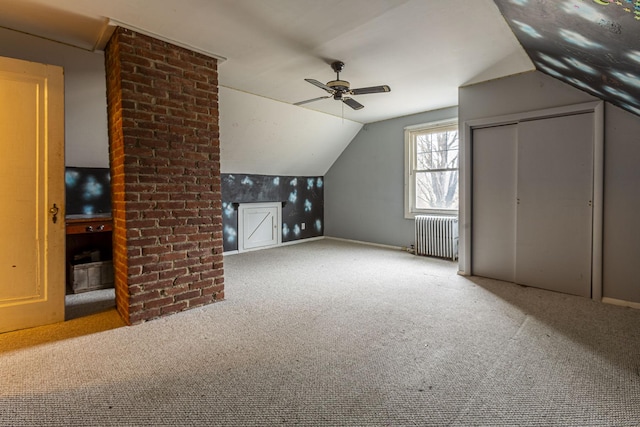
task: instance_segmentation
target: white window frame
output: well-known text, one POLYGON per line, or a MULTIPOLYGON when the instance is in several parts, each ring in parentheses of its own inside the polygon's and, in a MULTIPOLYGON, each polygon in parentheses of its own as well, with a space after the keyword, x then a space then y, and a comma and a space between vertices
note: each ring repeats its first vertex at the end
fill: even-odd
MULTIPOLYGON (((456 129, 459 133, 458 118, 452 118, 447 120, 416 125, 408 126, 404 128, 404 146, 405 158, 404 181, 404 215, 406 219, 414 219, 416 215, 425 214, 452 216, 458 216, 458 209, 420 209, 416 208, 415 203, 416 186, 414 174, 416 163, 415 143, 413 135, 426 132, 438 132, 456 129)), ((458 174, 460 174, 460 154, 459 156, 458 174)))

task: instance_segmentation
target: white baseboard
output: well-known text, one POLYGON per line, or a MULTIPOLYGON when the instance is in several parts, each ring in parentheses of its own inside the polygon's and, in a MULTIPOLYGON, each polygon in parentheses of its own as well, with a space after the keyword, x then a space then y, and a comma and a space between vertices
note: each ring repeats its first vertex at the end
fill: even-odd
POLYGON ((314 237, 302 239, 286 242, 282 242, 280 246, 284 246, 298 244, 313 241, 321 240, 325 238, 324 236, 317 236, 319 237, 314 237))
MULTIPOLYGON (((399 246, 388 245, 356 240, 340 238, 336 237, 324 236, 315 237, 286 242, 283 242, 279 245, 262 248, 256 248, 251 250, 268 249, 297 244, 320 240, 324 239, 328 239, 347 242, 390 249, 397 250, 406 250, 399 246)), ((233 251, 228 251, 223 253, 224 256, 230 255, 234 255, 240 253, 237 249, 233 251)))
MULTIPOLYGON (((254 248, 246 250, 242 252, 248 252, 257 250, 270 249, 285 246, 308 242, 313 241, 321 240, 325 238, 323 235, 318 237, 314 237, 296 240, 295 241, 283 242, 277 245, 273 245, 271 246, 254 248)), ((234 255, 241 253, 237 250, 232 250, 234 251, 229 251, 223 252, 223 256, 234 255)))
POLYGON ((633 302, 622 300, 606 297, 602 297, 602 302, 605 303, 620 306, 632 308, 636 309, 640 309, 640 303, 636 302, 633 302))
POLYGON ((399 250, 403 250, 403 248, 399 246, 396 246, 381 244, 370 242, 355 240, 328 236, 324 236, 324 238, 334 240, 347 242, 366 245, 373 246, 390 249, 399 250))

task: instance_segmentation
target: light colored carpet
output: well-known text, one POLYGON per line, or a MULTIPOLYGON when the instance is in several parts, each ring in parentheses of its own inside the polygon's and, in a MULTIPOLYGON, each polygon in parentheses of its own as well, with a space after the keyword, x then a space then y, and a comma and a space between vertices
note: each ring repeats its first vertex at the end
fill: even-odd
POLYGON ((398 251, 325 239, 307 243, 225 257, 226 301, 131 327, 120 327, 114 310, 52 326, 0 335, 0 425, 92 426, 131 425, 271 426, 276 425, 328 426, 473 426, 640 426, 640 311, 492 280, 457 276, 457 264, 442 260, 414 256, 398 251), (88 326, 86 334, 77 332, 85 322, 88 326))
POLYGON ((65 320, 70 320, 95 314, 115 308, 115 288, 108 288, 75 294, 69 294, 65 296, 65 320))

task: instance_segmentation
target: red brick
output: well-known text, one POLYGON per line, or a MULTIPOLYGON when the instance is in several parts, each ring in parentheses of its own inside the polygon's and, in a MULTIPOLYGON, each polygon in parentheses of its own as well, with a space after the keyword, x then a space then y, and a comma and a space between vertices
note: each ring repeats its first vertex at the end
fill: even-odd
POLYGON ((199 297, 201 296, 201 292, 199 289, 195 289, 190 291, 178 294, 174 297, 176 302, 190 299, 194 298, 199 297))
MULTIPOLYGON (((198 247, 197 243, 193 242, 190 242, 186 243, 179 243, 173 244, 173 250, 176 251, 183 251, 194 250, 198 247)), ((186 237, 188 238, 188 234, 186 237)))
POLYGON ((145 237, 159 236, 163 236, 171 233, 171 229, 168 227, 157 227, 153 228, 147 228, 141 229, 141 235, 145 237))
MULTIPOLYGON (((214 221, 211 217, 205 216, 203 217, 194 217, 187 219, 187 224, 192 225, 205 225, 210 224, 214 221)), ((200 227, 198 227, 197 230, 200 230, 200 227)))
POLYGON ((196 258, 184 258, 186 259, 174 261, 174 268, 188 268, 192 266, 197 265, 199 264, 199 260, 196 258))
POLYGON ((160 307, 152 310, 142 310, 142 306, 141 306, 134 311, 130 315, 130 324, 138 324, 151 319, 156 318, 160 316, 160 307))
POLYGON ((182 301, 180 302, 172 305, 160 307, 161 314, 163 315, 176 313, 182 311, 188 307, 188 302, 186 301, 182 301))
POLYGON ((190 308, 194 307, 208 304, 214 302, 214 300, 211 295, 205 295, 203 296, 191 299, 188 301, 189 305, 190 308))
MULTIPOLYGON (((184 252, 180 252, 172 251, 172 252, 161 255, 159 258, 160 261, 175 261, 182 260, 186 258, 186 253, 184 252)), ((174 273, 178 276, 180 274, 174 273)))
POLYGON ((173 234, 173 235, 164 236, 160 238, 160 242, 173 243, 171 244, 177 243, 181 243, 186 242, 188 236, 184 235, 177 235, 173 234))
POLYGON ((148 291, 156 289, 161 291, 166 289, 170 289, 173 285, 173 279, 166 279, 164 280, 158 280, 144 284, 144 288, 147 292, 148 291))
POLYGON ((211 235, 209 234, 191 234, 187 236, 188 241, 193 242, 206 241, 211 239, 211 235))
POLYGON ((157 290, 153 290, 153 291, 142 293, 136 295, 132 295, 129 299, 130 304, 135 304, 142 303, 160 298, 160 292, 157 290))
MULTIPOLYGON (((175 234, 183 234, 188 236, 198 232, 198 227, 194 225, 184 225, 186 226, 175 227, 173 231, 174 231, 175 234)), ((179 211, 182 212, 186 212, 184 211, 179 211)))
POLYGON ((138 219, 134 220, 129 220, 126 226, 130 229, 155 227, 156 225, 156 220, 154 219, 138 219))
POLYGON ((166 271, 170 270, 172 267, 170 263, 164 262, 158 262, 160 263, 148 264, 143 266, 142 268, 142 272, 143 274, 148 273, 166 271))
POLYGON ((142 270, 142 266, 136 266, 134 267, 129 267, 128 269, 128 273, 133 276, 135 276, 141 274, 142 270))
POLYGON ((158 274, 156 273, 151 273, 147 274, 142 274, 134 276, 130 276, 128 279, 128 284, 131 285, 139 285, 156 282, 158 278, 158 274))
POLYGON ((180 285, 182 286, 177 286, 163 289, 160 291, 163 296, 175 296, 175 295, 184 293, 189 291, 189 290, 188 286, 184 285, 180 285))
POLYGON ((202 289, 211 287, 214 283, 213 284, 213 280, 199 280, 201 281, 194 282, 189 285, 190 290, 191 289, 202 289))
POLYGON ((167 201, 169 198, 169 194, 165 193, 154 192, 152 193, 143 193, 139 194, 139 198, 141 202, 146 200, 153 201, 167 201))
POLYGON ((219 277, 224 274, 223 273, 222 269, 215 269, 210 271, 201 273, 201 277, 202 279, 209 278, 215 278, 219 277))
POLYGON ((188 275, 180 276, 175 278, 174 283, 175 285, 188 284, 192 283, 196 278, 196 274, 190 274, 192 275, 188 275))
POLYGON ((169 279, 173 280, 175 277, 179 277, 183 275, 187 274, 187 269, 188 268, 185 267, 181 268, 173 268, 170 270, 159 272, 159 278, 160 280, 165 279, 169 279))
POLYGON ((147 301, 143 303, 143 307, 146 309, 151 309, 157 307, 161 307, 166 306, 171 304, 175 301, 174 300, 173 296, 166 296, 168 297, 163 297, 156 299, 147 301))
POLYGON ((158 225, 162 227, 166 226, 168 227, 172 227, 181 225, 185 222, 183 220, 175 218, 163 218, 158 221, 158 225))
POLYGON ((158 243, 158 239, 156 238, 132 238, 128 241, 130 247, 136 246, 141 248, 144 247, 148 247, 156 245, 158 243))
POLYGON ((108 122, 110 138, 114 226, 114 260, 117 309, 127 323, 134 324, 203 304, 207 304, 224 298, 224 280, 221 260, 212 262, 211 253, 222 254, 218 92, 217 60, 123 28, 117 28, 105 50, 108 122), (212 293, 200 295, 200 290, 212 293), (180 301, 171 298, 175 294, 180 301))

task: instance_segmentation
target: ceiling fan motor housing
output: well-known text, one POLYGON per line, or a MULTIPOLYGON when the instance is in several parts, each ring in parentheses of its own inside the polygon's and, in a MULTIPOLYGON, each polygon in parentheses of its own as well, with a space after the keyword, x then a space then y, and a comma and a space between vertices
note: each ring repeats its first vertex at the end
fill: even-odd
POLYGON ((334 90, 342 92, 346 92, 349 91, 350 85, 351 84, 347 81, 339 80, 335 80, 327 83, 326 85, 334 90))

